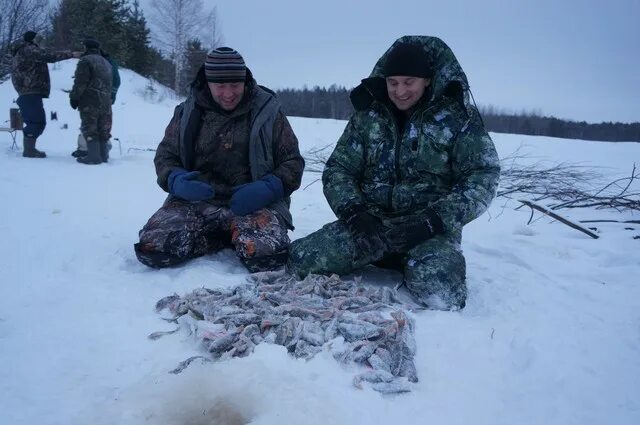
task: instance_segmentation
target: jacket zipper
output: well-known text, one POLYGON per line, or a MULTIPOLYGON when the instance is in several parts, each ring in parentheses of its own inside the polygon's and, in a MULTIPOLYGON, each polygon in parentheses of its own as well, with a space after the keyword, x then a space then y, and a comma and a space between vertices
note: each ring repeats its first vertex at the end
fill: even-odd
MULTIPOLYGON (((385 104, 384 106, 383 106, 386 112, 391 118, 394 130, 394 147, 395 151, 394 166, 395 183, 400 181, 400 155, 401 143, 402 139, 399 134, 399 129, 397 123, 393 114, 385 104)), ((416 114, 415 110, 408 119, 406 123, 411 123, 413 119, 416 114)))
MULTIPOLYGON (((394 167, 394 174, 395 178, 393 187, 400 182, 400 156, 401 142, 402 140, 398 133, 399 129, 395 117, 389 108, 384 104, 382 105, 386 112, 391 118, 394 130, 394 146, 395 150, 394 167)), ((388 204, 390 208, 392 208, 393 188, 388 195, 388 204)), ((414 111, 408 118, 407 123, 412 123, 418 111, 414 111)), ((435 102, 432 102, 432 104, 421 112, 423 114, 435 107, 435 102)), ((413 143, 412 147, 414 152, 417 151, 417 138, 413 143)))
POLYGON ((388 209, 392 209, 393 189, 397 181, 399 181, 399 174, 398 170, 399 160, 399 145, 398 141, 399 137, 398 132, 398 126, 395 118, 393 114, 390 110, 386 105, 382 104, 382 106, 386 113, 391 117, 391 121, 393 126, 393 135, 394 139, 393 142, 395 151, 394 154, 394 173, 395 179, 392 186, 391 190, 388 191, 387 200, 388 209))

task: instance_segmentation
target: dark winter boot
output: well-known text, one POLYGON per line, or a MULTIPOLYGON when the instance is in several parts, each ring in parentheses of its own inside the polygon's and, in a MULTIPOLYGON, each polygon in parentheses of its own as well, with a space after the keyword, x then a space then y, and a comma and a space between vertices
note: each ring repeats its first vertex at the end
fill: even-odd
POLYGON ((267 271, 274 271, 284 266, 288 258, 288 251, 284 249, 283 251, 277 252, 271 255, 262 256, 260 257, 240 258, 241 261, 250 272, 253 273, 267 271))
POLYGON ((152 268, 160 268, 171 267, 183 263, 189 259, 176 256, 177 255, 153 250, 141 243, 134 244, 134 249, 137 257, 140 262, 152 268))
POLYGON ((40 151, 35 148, 36 140, 35 138, 24 136, 23 141, 23 157, 34 158, 46 158, 46 152, 40 151))
POLYGON ((83 157, 78 157, 77 162, 89 165, 95 165, 103 163, 100 148, 100 142, 96 141, 87 141, 87 155, 83 157))
POLYGON ((88 153, 86 150, 82 150, 78 149, 73 152, 72 153, 71 155, 76 158, 83 157, 87 155, 88 153))
POLYGON ((110 146, 107 142, 104 142, 100 143, 100 149, 101 157, 103 162, 108 163, 110 146))

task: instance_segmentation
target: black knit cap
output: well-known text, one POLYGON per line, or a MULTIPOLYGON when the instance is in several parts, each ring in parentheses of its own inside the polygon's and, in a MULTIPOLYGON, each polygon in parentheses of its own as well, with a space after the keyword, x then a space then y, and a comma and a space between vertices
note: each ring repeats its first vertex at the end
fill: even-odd
POLYGON ((100 48, 100 44, 98 41, 91 37, 89 37, 82 41, 84 46, 88 49, 98 49, 100 48))
POLYGON ((430 78, 433 74, 433 67, 432 60, 421 45, 416 43, 402 43, 395 46, 388 54, 383 69, 383 74, 385 77, 398 76, 410 76, 424 78, 430 78))
POLYGON ((37 34, 36 32, 32 31, 27 31, 23 36, 24 41, 29 42, 33 42, 37 34))
POLYGON ((247 70, 243 57, 235 50, 228 47, 220 47, 210 51, 207 55, 204 66, 206 81, 214 83, 221 83, 244 82, 247 74, 247 70))

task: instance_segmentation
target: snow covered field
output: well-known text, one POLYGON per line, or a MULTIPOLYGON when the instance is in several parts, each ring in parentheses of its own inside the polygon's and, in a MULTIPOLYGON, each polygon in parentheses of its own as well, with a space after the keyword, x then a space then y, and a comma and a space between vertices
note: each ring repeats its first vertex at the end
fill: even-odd
MULTIPOLYGON (((20 152, 10 150, 11 136, 0 132, 0 328, 0 424, 212 424, 216 423, 307 424, 640 424, 640 241, 632 239, 640 230, 624 230, 620 224, 599 224, 601 238, 596 240, 545 217, 528 226, 529 211, 497 198, 489 212, 465 228, 463 247, 467 258, 469 298, 462 312, 422 312, 415 315, 418 351, 415 360, 420 380, 412 393, 387 398, 370 389, 357 390, 350 384, 354 374, 323 352, 308 362, 290 357, 282 346, 261 345, 250 357, 205 365, 194 364, 178 376, 166 373, 187 357, 201 353, 185 332, 150 341, 146 336, 153 331, 173 329, 152 310, 157 300, 176 291, 180 295, 200 286, 215 287, 243 284, 248 274, 230 250, 195 260, 182 267, 160 271, 148 269, 136 260, 132 246, 141 227, 166 196, 156 184, 151 152, 130 149, 156 148, 177 101, 167 91, 150 95, 145 79, 122 69, 122 85, 114 110, 114 144, 109 165, 84 166, 72 159, 79 125, 78 113, 70 109, 65 89, 70 89, 75 60, 52 66, 53 96, 44 102, 46 111, 57 111, 58 121, 50 122, 36 147, 47 152, 47 160, 23 159, 20 152)), ((640 143, 604 143, 496 134, 492 135, 502 157, 521 147, 527 153, 553 161, 577 162, 599 168, 609 179, 628 175, 634 162, 640 164, 640 143)), ((299 238, 335 219, 322 194, 320 181, 294 193, 292 211, 296 226, 290 237, 299 238)), ((340 121, 290 118, 303 151, 335 142, 346 124, 340 121)), ((636 216, 596 211, 567 212, 570 218, 640 219, 636 216)), ((0 116, 7 115, 16 95, 9 81, 0 86, 0 116)), ((367 269, 363 279, 394 281, 398 275, 367 269)), ((303 188, 319 178, 319 174, 305 173, 303 188)))

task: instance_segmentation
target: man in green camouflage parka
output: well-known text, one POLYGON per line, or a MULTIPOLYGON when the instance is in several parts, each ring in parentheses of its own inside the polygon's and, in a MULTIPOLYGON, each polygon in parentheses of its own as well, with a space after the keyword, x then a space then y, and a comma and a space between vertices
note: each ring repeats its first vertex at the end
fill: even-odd
POLYGON ((111 100, 112 78, 112 66, 101 54, 99 41, 89 38, 83 41, 86 50, 76 67, 73 87, 69 95, 70 104, 73 109, 78 109, 80 113, 82 134, 87 144, 87 155, 83 157, 78 157, 77 161, 84 164, 95 165, 108 161, 108 142, 111 136, 110 132, 112 119, 111 100))
POLYGON ((293 227, 289 206, 291 194, 299 188, 305 163, 299 152, 298 141, 274 93, 268 89, 258 85, 241 55, 230 47, 221 47, 210 51, 191 86, 191 92, 185 101, 178 105, 158 147, 154 161, 159 186, 170 194, 164 204, 148 221, 139 233, 140 241, 134 247, 139 262, 154 268, 173 266, 227 247, 234 248, 242 263, 252 272, 270 270, 283 266, 287 259, 287 252, 290 242, 287 231, 293 227))
POLYGON ((466 299, 465 260, 461 251, 461 235, 463 226, 482 214, 494 198, 499 176, 498 156, 476 108, 470 104, 467 78, 449 47, 437 37, 406 36, 397 40, 379 60, 368 78, 350 94, 355 111, 327 163, 323 175, 324 193, 338 220, 291 244, 288 269, 301 278, 311 273, 328 274, 345 274, 371 263, 402 270, 407 287, 419 302, 433 309, 458 309, 464 307, 466 299))

